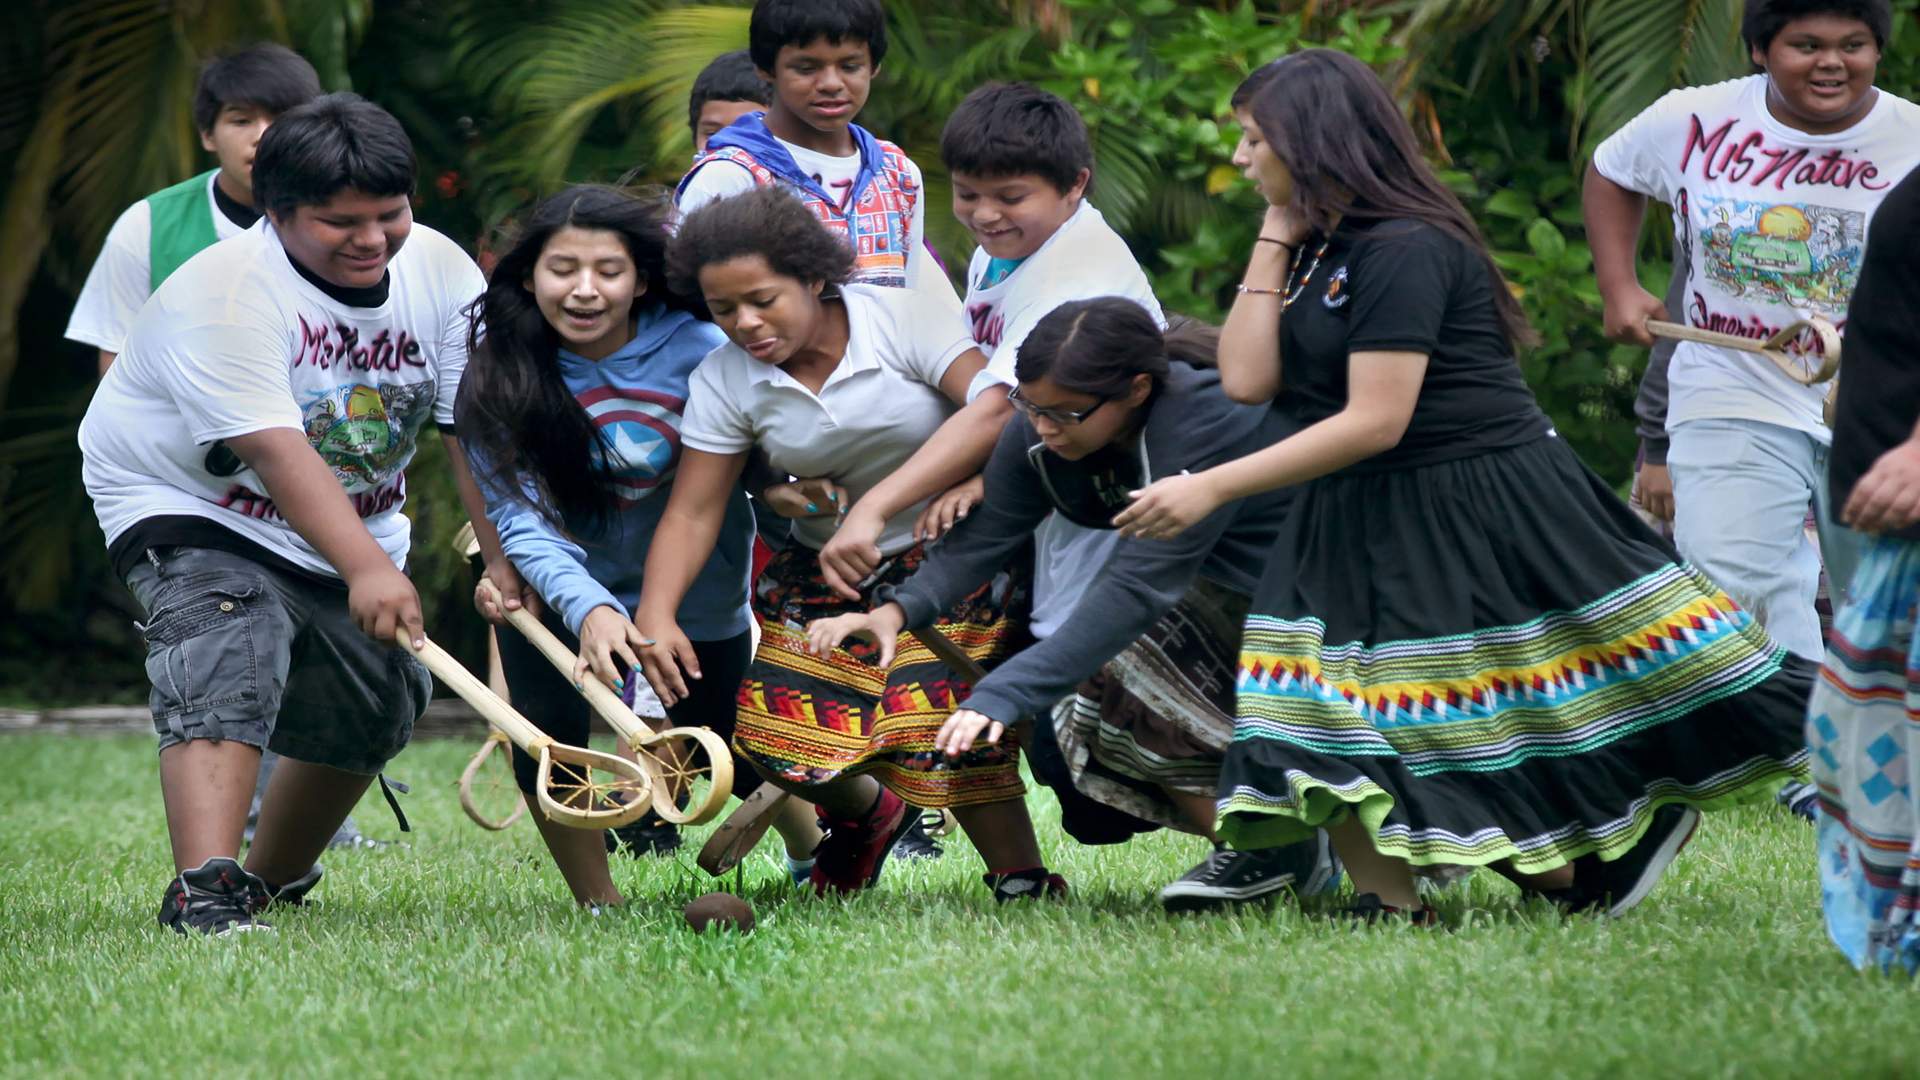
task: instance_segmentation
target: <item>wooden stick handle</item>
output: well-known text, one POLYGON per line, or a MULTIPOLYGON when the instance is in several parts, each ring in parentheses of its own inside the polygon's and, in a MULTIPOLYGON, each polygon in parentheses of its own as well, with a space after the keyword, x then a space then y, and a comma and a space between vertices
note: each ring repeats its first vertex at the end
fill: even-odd
MULTIPOLYGON (((590 673, 574 687, 620 737, 629 743, 653 741, 653 730, 641 722, 626 703, 595 676, 590 673)), ((524 607, 510 610, 502 606, 507 622, 524 637, 572 684, 577 654, 569 650, 543 623, 524 607)), ((487 581, 482 587, 493 593, 498 604, 498 594, 487 581)), ((634 678, 644 677, 636 671, 629 674, 634 678)))
POLYGON ((954 642, 933 626, 912 630, 913 635, 935 655, 939 660, 955 670, 969 685, 976 684, 987 675, 986 671, 954 642))
POLYGON ((1737 335, 1701 329, 1684 324, 1657 320, 1648 320, 1645 325, 1648 331, 1655 336, 1723 347, 1747 352, 1764 353, 1770 351, 1766 340, 1749 338, 1737 335))
POLYGON ((405 627, 398 627, 395 636, 402 647, 414 652, 430 671, 523 751, 536 756, 541 748, 554 741, 495 695, 463 666, 431 640, 423 638, 423 646, 417 651, 412 649, 409 633, 405 627))

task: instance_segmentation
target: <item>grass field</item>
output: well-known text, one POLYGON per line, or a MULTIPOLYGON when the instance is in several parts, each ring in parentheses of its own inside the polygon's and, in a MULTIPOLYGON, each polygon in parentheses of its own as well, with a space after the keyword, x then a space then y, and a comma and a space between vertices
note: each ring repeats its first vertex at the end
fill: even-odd
MULTIPOLYGON (((1152 893, 1204 853, 1199 840, 1160 834, 1120 848, 1079 848, 1059 834, 1049 797, 1032 795, 1050 863, 1072 880, 1068 904, 996 908, 978 882, 978 859, 962 841, 938 864, 892 864, 879 890, 848 902, 799 899, 783 886, 768 843, 744 878, 761 923, 751 936, 696 936, 680 920, 680 904, 713 886, 690 860, 621 860, 615 873, 633 903, 598 919, 573 910, 528 821, 489 835, 464 819, 452 784, 472 745, 428 740, 408 750, 391 771, 414 784, 408 846, 332 857, 315 908, 276 914, 277 934, 218 941, 179 939, 153 922, 169 869, 149 738, 0 735, 10 785, 0 800, 0 1070, 9 1075, 245 1074, 249 1075, 796 1076, 940 1075, 1247 1076, 1894 1076, 1920 1073, 1919 998, 1904 981, 1854 974, 1823 939, 1806 826, 1770 806, 1713 817, 1648 903, 1623 921, 1563 920, 1484 873, 1444 901, 1454 932, 1350 931, 1281 903, 1226 916, 1167 918, 1152 893)), ((361 821, 373 835, 396 835, 377 795, 362 805, 361 821)))

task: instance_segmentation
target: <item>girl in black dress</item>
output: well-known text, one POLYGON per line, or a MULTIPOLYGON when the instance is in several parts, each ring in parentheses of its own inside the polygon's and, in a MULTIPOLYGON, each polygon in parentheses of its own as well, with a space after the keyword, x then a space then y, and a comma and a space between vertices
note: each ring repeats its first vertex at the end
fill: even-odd
POLYGON ((1621 912, 1640 901, 1691 834, 1701 811, 1761 798, 1806 769, 1800 729, 1812 671, 1772 642, 1758 623, 1644 525, 1560 440, 1524 382, 1513 353, 1529 331, 1470 217, 1420 157, 1413 134, 1376 75, 1344 53, 1309 49, 1262 68, 1235 113, 1245 133, 1235 157, 1271 205, 1220 343, 1222 385, 1237 401, 1274 401, 1304 423, 1299 433, 1235 462, 1149 484, 1119 520, 1126 535, 1171 538, 1235 498, 1303 484, 1258 586, 1242 642, 1235 737, 1221 775, 1222 834, 1237 845, 1269 846, 1327 827, 1359 895, 1350 911, 1370 920, 1386 912, 1434 921, 1415 891, 1415 867, 1486 864, 1573 906, 1621 912))

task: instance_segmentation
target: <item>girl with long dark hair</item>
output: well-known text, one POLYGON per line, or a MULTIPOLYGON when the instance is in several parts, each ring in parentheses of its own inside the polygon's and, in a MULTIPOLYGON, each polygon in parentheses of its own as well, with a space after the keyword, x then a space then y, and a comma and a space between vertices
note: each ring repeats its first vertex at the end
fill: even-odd
MULTIPOLYGON (((810 620, 865 608, 873 588, 903 581, 926 556, 915 523, 932 490, 885 522, 878 540, 882 561, 849 601, 825 580, 818 553, 835 528, 832 519, 798 518, 789 545, 763 570, 753 597, 764 635, 745 681, 706 666, 674 613, 709 552, 749 452, 761 448, 779 474, 831 479, 854 505, 899 470, 962 404, 984 362, 950 292, 847 284, 853 255, 799 200, 773 187, 714 201, 684 218, 668 252, 674 282, 701 295, 727 339, 694 373, 683 433, 687 451, 648 561, 638 623, 650 642, 641 654, 647 678, 668 704, 722 681, 739 695, 735 747, 770 781, 817 804, 828 835, 818 852, 813 879, 818 892, 855 892, 874 883, 896 839, 914 818, 906 805, 951 809, 986 862, 989 884, 1001 900, 1065 890, 1041 863, 1013 749, 991 745, 950 760, 934 752, 934 735, 968 686, 952 668, 912 641, 875 668, 878 647, 863 642, 821 658, 810 654, 804 628, 810 620)), ((1015 576, 1005 571, 943 610, 937 627, 978 663, 992 664, 1009 652, 1022 621, 1015 576)), ((962 452, 984 462, 992 443, 990 435, 962 452)))
MULTIPOLYGON (((958 753, 983 732, 991 744, 1018 721, 1028 723, 1024 743, 1034 774, 1055 789, 1065 830, 1084 844, 1115 843, 1165 825, 1216 840, 1216 851, 1160 895, 1172 911, 1254 900, 1290 886, 1303 893, 1322 891, 1337 878, 1324 838, 1258 851, 1230 852, 1217 844, 1215 799, 1221 761, 1233 734, 1233 680, 1244 616, 1264 558, 1291 502, 1290 490, 1277 489, 1225 506, 1173 541, 1120 540, 1061 626, 987 675, 941 729, 940 748, 958 753)), ((1004 429, 984 472, 989 497, 952 531, 913 577, 881 597, 874 611, 817 621, 808 628, 815 655, 826 656, 849 635, 866 634, 880 640, 883 665, 901 629, 923 626, 1014 558, 1051 512, 1088 529, 1108 530, 1129 495, 1153 478, 1206 467, 1256 451, 1291 433, 1293 422, 1274 410, 1234 403, 1223 393, 1214 365, 1215 332, 1203 324, 1182 321, 1163 335, 1153 314, 1128 298, 1114 296, 1064 303, 1042 318, 1018 348, 1012 399, 1019 413, 1004 429)))
POLYGON ((1391 913, 1436 921, 1415 892, 1415 867, 1487 864, 1574 907, 1620 913, 1641 900, 1693 831, 1700 811, 1765 797, 1806 766, 1800 728, 1812 671, 1640 521, 1560 440, 1523 381, 1513 354, 1531 335, 1470 217, 1421 159, 1413 134, 1378 77, 1354 58, 1310 49, 1265 67, 1236 115, 1245 133, 1235 156, 1270 205, 1220 344, 1221 382, 1237 401, 1275 401, 1302 422, 1301 431, 1249 456, 1149 484, 1117 519, 1125 536, 1169 540, 1238 498, 1301 484, 1255 595, 1240 649, 1236 733, 1221 776, 1222 834, 1239 845, 1281 843, 1325 826, 1359 893, 1349 911, 1369 920, 1391 913))
MULTIPOLYGON (((459 391, 456 420, 505 554, 536 597, 509 595, 505 603, 530 603, 561 639, 579 646, 575 681, 592 676, 625 691, 644 641, 632 620, 645 560, 672 487, 681 455, 679 430, 692 369, 724 338, 666 285, 664 254, 669 206, 662 196, 643 197, 613 188, 575 185, 537 205, 496 267, 486 291, 471 311, 472 356, 459 391)), ((730 736, 734 712, 732 690, 752 654, 746 588, 753 523, 744 493, 734 489, 726 497, 715 539, 677 609, 694 653, 713 677, 667 710, 674 726, 706 726, 730 736)), ((498 634, 502 664, 514 705, 539 727, 562 742, 585 745, 589 730, 587 704, 522 636, 504 629, 498 634)), ((601 835, 550 823, 538 811, 532 816, 577 901, 586 905, 619 904, 601 835)), ((782 821, 791 858, 806 856, 819 837, 804 817, 782 821)), ((515 775, 531 804, 535 763, 515 749, 515 775)), ((751 771, 740 767, 735 792, 752 789, 751 771)))

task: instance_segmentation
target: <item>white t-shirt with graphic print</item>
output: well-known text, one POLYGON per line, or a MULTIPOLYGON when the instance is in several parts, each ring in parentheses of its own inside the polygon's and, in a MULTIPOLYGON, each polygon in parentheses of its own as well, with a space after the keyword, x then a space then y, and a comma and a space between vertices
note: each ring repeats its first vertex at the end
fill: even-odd
MULTIPOLYGON (((1920 106, 1882 90, 1867 115, 1845 131, 1819 135, 1799 131, 1777 120, 1766 107, 1768 76, 1758 75, 1670 92, 1605 141, 1593 157, 1594 168, 1609 180, 1672 206, 1677 255, 1690 265, 1685 305, 1670 316, 1696 327, 1763 339, 1798 319, 1817 314, 1843 327, 1873 214, 1886 192, 1920 163, 1920 106)), ((1742 419, 1782 425, 1829 441, 1820 406, 1826 388, 1801 386, 1758 355, 1683 341, 1672 356, 1667 426, 1698 419, 1742 419)))
MULTIPOLYGON (((1166 321, 1145 274, 1122 239, 1092 204, 1083 199, 1074 213, 1037 251, 991 287, 981 285, 991 259, 983 249, 975 249, 968 270, 968 290, 964 305, 972 336, 989 360, 970 388, 970 399, 996 383, 1013 387, 1017 349, 1041 319, 1065 302, 1117 295, 1140 303, 1163 327, 1166 321)), ((1036 638, 1045 639, 1064 623, 1118 543, 1118 531, 1086 528, 1051 513, 1036 532, 1036 572, 1030 628, 1036 638)))
POLYGON ((84 481, 109 544, 141 520, 178 514, 205 518, 310 571, 338 574, 282 517, 257 477, 220 440, 270 429, 299 430, 333 471, 371 534, 397 566, 405 564, 410 538, 403 473, 428 422, 451 426, 456 391, 467 360, 467 307, 486 287, 478 267, 454 241, 418 223, 391 264, 388 302, 376 307, 352 307, 330 297, 297 273, 268 218, 249 231, 201 251, 166 280, 137 315, 118 359, 102 379, 79 429, 84 481))

